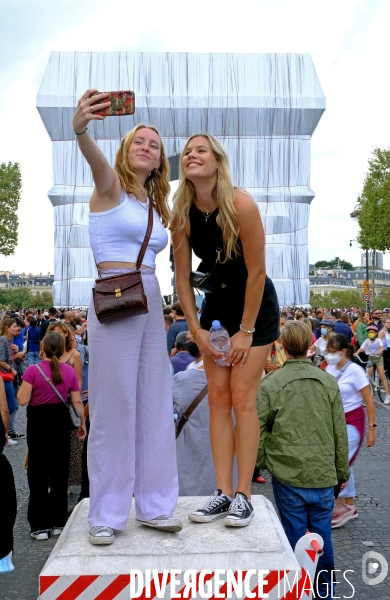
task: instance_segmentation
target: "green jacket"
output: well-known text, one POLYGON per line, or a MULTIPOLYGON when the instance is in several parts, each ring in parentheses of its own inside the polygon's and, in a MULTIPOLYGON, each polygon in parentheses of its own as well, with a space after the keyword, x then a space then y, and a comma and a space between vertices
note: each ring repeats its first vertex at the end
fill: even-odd
POLYGON ((280 370, 272 372, 263 379, 257 395, 257 408, 261 430, 259 450, 256 465, 261 469, 265 468, 280 482, 294 487, 311 488, 325 488, 349 479, 347 430, 343 406, 337 382, 332 376, 316 367, 308 359, 293 359, 286 362, 280 370))

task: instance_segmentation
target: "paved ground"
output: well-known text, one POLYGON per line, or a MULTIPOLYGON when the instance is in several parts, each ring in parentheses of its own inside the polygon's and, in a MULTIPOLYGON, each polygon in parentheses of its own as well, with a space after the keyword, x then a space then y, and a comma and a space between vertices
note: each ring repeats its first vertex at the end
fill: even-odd
MULTIPOLYGON (((360 517, 332 533, 336 559, 336 568, 340 569, 339 578, 342 582, 337 589, 337 597, 359 600, 390 600, 390 573, 382 584, 369 586, 362 582, 362 557, 369 550, 381 553, 386 559, 390 559, 390 515, 388 508, 390 485, 389 473, 390 439, 390 408, 377 403, 377 445, 371 449, 363 448, 356 464, 356 483, 359 494, 356 501, 360 517), (353 570, 347 576, 355 591, 343 579, 342 571, 353 570), (373 547, 366 547, 363 542, 373 542, 373 547)), ((28 496, 27 477, 22 465, 26 444, 24 439, 16 446, 6 448, 4 452, 10 461, 14 470, 18 497, 18 516, 14 532, 15 536, 15 554, 14 559, 15 569, 12 573, 0 576, 0 600, 37 600, 38 592, 38 576, 55 543, 55 538, 44 542, 37 542, 30 537, 26 515, 28 496)), ((253 494, 263 494, 271 500, 273 499, 269 475, 266 484, 253 484, 253 494)), ((25 431, 25 409, 20 409, 17 420, 18 431, 25 431)), ((78 491, 69 497, 69 506, 74 506, 78 496, 78 491)))

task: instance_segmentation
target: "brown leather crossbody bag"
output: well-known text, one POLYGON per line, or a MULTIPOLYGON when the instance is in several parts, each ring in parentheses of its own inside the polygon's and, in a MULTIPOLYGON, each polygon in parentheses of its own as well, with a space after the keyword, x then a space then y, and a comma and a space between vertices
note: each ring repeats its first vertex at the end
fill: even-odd
POLYGON ((142 277, 140 269, 153 227, 153 211, 152 202, 149 200, 149 209, 147 231, 139 253, 134 272, 111 276, 102 279, 98 268, 99 278, 95 280, 95 286, 93 289, 93 298, 96 315, 100 323, 113 318, 121 316, 133 316, 148 313, 147 300, 143 286, 142 277))

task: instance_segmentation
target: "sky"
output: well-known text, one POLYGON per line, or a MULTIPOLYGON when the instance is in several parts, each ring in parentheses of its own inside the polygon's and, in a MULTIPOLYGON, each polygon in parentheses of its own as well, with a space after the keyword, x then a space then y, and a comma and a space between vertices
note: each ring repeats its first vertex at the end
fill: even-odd
MULTIPOLYGON (((36 109, 36 95, 52 51, 239 52, 286 52, 311 54, 328 105, 312 138, 311 187, 316 195, 312 203, 309 226, 309 258, 311 263, 336 256, 359 266, 361 251, 354 240, 359 226, 349 217, 362 187, 369 157, 374 147, 388 147, 390 136, 388 74, 388 25, 390 21, 390 2, 386 0, 282 0, 201 0, 191 3, 175 0, 122 3, 119 8, 103 0, 58 0, 54 3, 41 0, 0 0, 2 53, 0 64, 0 162, 20 162, 23 184, 19 215, 19 243, 13 257, 0 257, 0 270, 8 269, 20 273, 54 273, 53 241, 54 235, 53 212, 47 193, 53 184, 51 168, 51 143, 36 109)), ((164 295, 171 291, 168 257, 165 251, 158 257, 157 270, 164 295)), ((390 258, 385 254, 384 267, 390 269, 390 258)))

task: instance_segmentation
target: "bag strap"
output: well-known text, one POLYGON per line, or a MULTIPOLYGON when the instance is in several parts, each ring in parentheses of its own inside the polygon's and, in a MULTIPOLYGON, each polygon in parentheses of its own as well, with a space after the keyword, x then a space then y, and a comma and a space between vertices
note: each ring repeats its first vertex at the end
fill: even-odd
POLYGON ((60 393, 56 388, 50 378, 46 376, 46 375, 40 367, 39 364, 36 363, 35 365, 46 381, 51 387, 57 395, 61 401, 65 404, 67 408, 69 407, 68 403, 65 401, 60 393))
MULTIPOLYGON (((149 242, 153 227, 153 207, 152 202, 149 198, 148 219, 147 230, 138 256, 135 269, 139 272, 146 250, 147 246, 149 242)), ((101 274, 94 255, 94 259, 99 278, 101 280, 101 274)))
POLYGON ((181 417, 178 426, 176 434, 176 439, 178 438, 184 426, 189 419, 189 418, 206 395, 208 391, 208 385, 206 384, 205 386, 189 406, 185 412, 181 417))
POLYGON ((147 229, 143 243, 140 250, 136 264, 136 270, 139 270, 141 266, 152 231, 153 225, 153 209, 152 202, 149 198, 148 221, 147 229))

